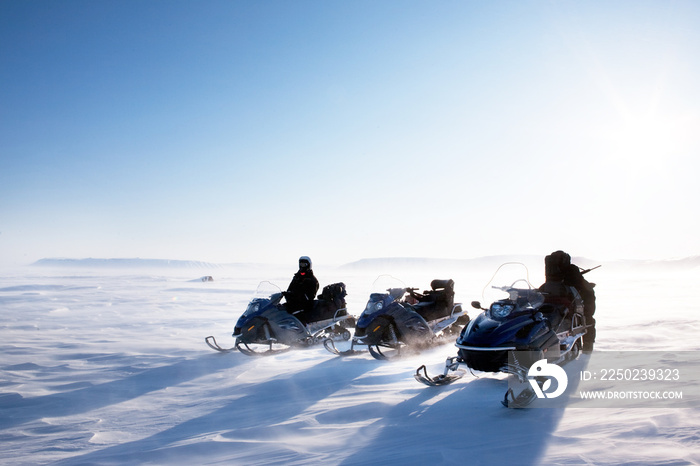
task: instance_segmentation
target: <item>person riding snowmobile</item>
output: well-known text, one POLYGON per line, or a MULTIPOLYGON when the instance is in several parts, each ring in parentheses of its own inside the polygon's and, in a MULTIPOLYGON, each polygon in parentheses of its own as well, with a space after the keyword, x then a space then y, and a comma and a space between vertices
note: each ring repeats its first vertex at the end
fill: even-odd
POLYGON ((583 276, 581 269, 577 266, 571 263, 571 256, 560 249, 545 257, 545 283, 540 287, 540 291, 545 292, 554 297, 564 296, 566 293, 564 286, 573 286, 579 293, 583 301, 585 320, 586 318, 587 332, 583 339, 583 351, 588 352, 592 351, 596 335, 595 322, 594 316, 596 305, 595 303, 596 299, 594 289, 595 284, 587 281, 583 276))
POLYGON ((286 310, 290 313, 301 312, 296 315, 303 322, 305 322, 304 314, 308 314, 312 311, 314 303, 314 299, 319 288, 319 283, 313 272, 311 259, 307 256, 303 256, 299 258, 299 270, 294 276, 286 292, 283 293, 286 301, 286 310))

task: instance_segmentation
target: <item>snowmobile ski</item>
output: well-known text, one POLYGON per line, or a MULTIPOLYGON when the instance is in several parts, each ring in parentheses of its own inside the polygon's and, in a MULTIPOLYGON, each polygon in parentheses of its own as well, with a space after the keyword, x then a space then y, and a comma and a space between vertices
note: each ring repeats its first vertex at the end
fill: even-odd
POLYGON ((422 364, 416 371, 414 378, 418 381, 428 386, 439 386, 448 385, 463 377, 467 371, 460 369, 454 374, 442 374, 432 377, 428 376, 426 366, 422 364))
POLYGON ((428 376, 426 365, 420 366, 416 371, 414 378, 419 382, 429 386, 437 386, 448 385, 462 378, 466 374, 465 370, 459 368, 459 362, 457 357, 448 357, 445 363, 445 368, 443 373, 433 377, 428 376))
POLYGON ((400 358, 402 355, 401 350, 402 346, 399 342, 392 344, 385 344, 369 345, 368 348, 369 353, 376 359, 388 361, 400 358), (383 347, 386 351, 381 351, 383 347))
POLYGON ((502 401, 503 406, 509 408, 513 408, 518 409, 527 407, 531 403, 536 399, 536 394, 532 388, 527 388, 523 390, 516 396, 512 388, 509 388, 504 397, 502 401))
POLYGON ((355 350, 353 346, 348 350, 342 351, 338 350, 335 344, 333 339, 328 338, 323 341, 323 344, 326 350, 341 357, 364 353, 364 351, 355 350))
POLYGON ((229 348, 224 348, 219 345, 216 341, 215 337, 213 336, 207 336, 205 339, 206 344, 211 348, 217 351, 225 353, 233 351, 237 349, 236 346, 229 348))
POLYGON ((278 349, 273 349, 272 344, 277 342, 274 340, 269 340, 268 342, 264 342, 270 347, 267 350, 261 351, 256 350, 244 342, 237 342, 236 346, 235 348, 243 354, 250 356, 266 356, 283 353, 288 351, 293 348, 290 346, 284 348, 278 349))

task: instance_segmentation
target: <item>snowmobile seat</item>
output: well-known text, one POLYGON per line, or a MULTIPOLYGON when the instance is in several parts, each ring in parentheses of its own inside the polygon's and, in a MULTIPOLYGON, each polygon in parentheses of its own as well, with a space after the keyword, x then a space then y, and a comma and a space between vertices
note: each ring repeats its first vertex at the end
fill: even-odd
POLYGON ((540 286, 539 290, 544 294, 545 298, 544 304, 540 309, 552 324, 552 329, 556 331, 559 326, 566 320, 571 321, 572 307, 574 297, 570 290, 563 284, 563 280, 549 280, 540 286), (550 313, 545 313, 546 309, 550 309, 550 313))
POLYGON ((452 310, 454 303, 454 282, 452 279, 442 280, 436 279, 431 282, 431 290, 424 291, 423 296, 419 298, 419 303, 413 306, 416 311, 428 321, 435 320, 439 318, 448 316, 452 310))
POLYGON ((431 282, 431 286, 432 290, 447 290, 453 293, 454 291, 454 281, 451 279, 442 280, 436 279, 431 282))
POLYGON ((552 330, 556 332, 559 327, 566 316, 568 312, 568 308, 566 307, 549 303, 546 303, 539 308, 539 312, 550 322, 552 330))
POLYGON ((563 280, 548 280, 538 288, 544 294, 546 303, 564 304, 567 305, 571 303, 573 299, 569 290, 563 283, 563 280))

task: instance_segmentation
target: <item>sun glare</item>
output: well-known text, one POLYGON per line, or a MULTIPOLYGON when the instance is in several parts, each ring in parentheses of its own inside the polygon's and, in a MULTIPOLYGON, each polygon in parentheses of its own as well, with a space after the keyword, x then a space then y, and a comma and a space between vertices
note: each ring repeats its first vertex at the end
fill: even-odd
POLYGON ((614 138, 614 146, 615 154, 624 159, 632 159, 647 158, 657 156, 662 152, 666 150, 670 141, 671 128, 667 122, 652 116, 644 115, 640 117, 632 116, 628 117, 620 129, 618 134, 614 138))
POLYGON ((618 164, 624 164, 634 172, 646 173, 650 170, 655 170, 687 152, 690 148, 693 138, 690 119, 670 115, 646 114, 644 115, 627 115, 621 124, 611 135, 611 154, 612 161, 618 164))

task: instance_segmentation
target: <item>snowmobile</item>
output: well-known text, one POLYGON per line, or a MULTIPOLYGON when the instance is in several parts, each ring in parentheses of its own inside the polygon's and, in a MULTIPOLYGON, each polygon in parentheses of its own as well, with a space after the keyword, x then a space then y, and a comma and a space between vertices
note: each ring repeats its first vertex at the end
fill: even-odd
MULTIPOLYGON (((475 371, 513 374, 517 379, 510 386, 502 402, 505 406, 518 408, 527 406, 538 396, 528 375, 529 368, 535 363, 544 359, 550 364, 561 365, 577 358, 580 353, 586 329, 586 324, 581 296, 575 288, 558 283, 554 284, 546 283, 538 289, 534 289, 527 278, 520 278, 505 286, 491 286, 500 294, 487 309, 482 308, 479 301, 472 302, 472 306, 483 311, 463 329, 456 341, 458 356, 447 358, 443 373, 433 377, 429 377, 425 365, 419 367, 413 377, 420 382, 430 386, 448 385, 461 378, 467 371, 459 369, 460 363, 475 371)), ((507 265, 513 270, 513 265, 524 267, 527 276, 527 268, 521 263, 502 264, 487 285, 492 283, 497 276, 504 277, 499 271, 507 265)), ((540 390, 552 381, 544 377, 535 377, 540 390)))
POLYGON ((373 288, 380 291, 371 293, 365 309, 357 321, 350 349, 345 351, 338 350, 332 340, 328 339, 323 343, 327 350, 337 355, 346 356, 362 352, 355 350, 355 346, 366 346, 372 356, 377 359, 390 359, 400 355, 403 348, 419 349, 437 344, 458 333, 462 325, 469 323, 469 316, 463 311, 460 303, 454 303, 454 280, 432 280, 430 290, 418 293, 418 288, 410 288, 393 277, 382 276, 376 280, 373 288), (403 285, 386 288, 380 284, 390 282, 394 285, 403 285))
POLYGON ((345 301, 346 291, 345 284, 341 282, 326 286, 314 301, 311 311, 288 312, 284 303, 280 303, 284 295, 277 286, 269 282, 261 282, 254 297, 236 323, 232 336, 235 340, 235 345, 231 348, 222 348, 212 336, 205 337, 205 342, 214 350, 226 352, 236 349, 247 355, 267 355, 282 352, 298 346, 306 346, 317 343, 328 338, 343 340, 349 340, 351 335, 348 329, 354 327, 354 316, 348 315, 345 301))

